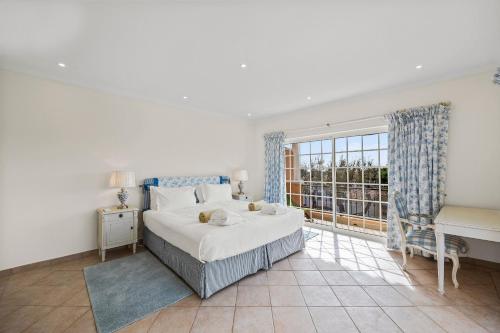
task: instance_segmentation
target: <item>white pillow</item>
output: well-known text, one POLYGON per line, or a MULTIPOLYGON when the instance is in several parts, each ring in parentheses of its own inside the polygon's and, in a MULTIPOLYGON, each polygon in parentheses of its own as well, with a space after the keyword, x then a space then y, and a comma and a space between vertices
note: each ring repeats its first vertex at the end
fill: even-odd
POLYGON ((203 189, 203 194, 204 202, 207 202, 228 201, 232 200, 232 190, 230 184, 204 184, 203 189))
POLYGON ((199 203, 201 203, 205 202, 205 200, 203 196, 203 190, 204 184, 200 184, 195 186, 195 194, 197 198, 199 203))
POLYGON ((187 186, 185 187, 172 188, 160 187, 150 187, 151 203, 151 208, 158 211, 165 210, 171 210, 185 207, 194 206, 196 203, 196 199, 194 193, 194 187, 187 186))

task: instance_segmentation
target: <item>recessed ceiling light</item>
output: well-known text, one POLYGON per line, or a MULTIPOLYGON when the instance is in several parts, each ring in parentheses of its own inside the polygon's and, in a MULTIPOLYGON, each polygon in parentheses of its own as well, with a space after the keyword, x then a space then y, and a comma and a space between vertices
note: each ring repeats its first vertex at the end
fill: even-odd
POLYGON ((312 100, 312 97, 311 96, 307 96, 306 98, 308 101, 312 100))
POLYGON ((185 100, 188 100, 188 96, 183 96, 184 101, 185 100))
POLYGON ((253 115, 250 113, 248 113, 247 116, 250 117, 253 115))
POLYGON ((66 64, 61 62, 59 62, 58 65, 59 67, 64 68, 66 67, 66 64))
POLYGON ((239 66, 243 69, 246 68, 247 68, 247 64, 243 63, 239 66))
POLYGON ((422 69, 423 67, 423 65, 421 64, 418 65, 414 68, 418 69, 422 69))

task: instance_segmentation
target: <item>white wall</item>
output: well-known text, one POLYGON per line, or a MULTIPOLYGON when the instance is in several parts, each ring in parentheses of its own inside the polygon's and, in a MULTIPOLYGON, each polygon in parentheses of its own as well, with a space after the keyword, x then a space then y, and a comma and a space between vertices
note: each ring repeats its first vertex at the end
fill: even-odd
MULTIPOLYGON (((148 103, 6 71, 0 71, 0 270, 80 252, 96 248, 96 207, 117 204, 116 190, 106 187, 111 170, 121 168, 135 171, 139 181, 147 177, 170 175, 230 175, 233 169, 245 166, 250 132, 248 121, 183 110, 175 110, 148 103)), ((131 190, 131 203, 138 206, 143 195, 137 190, 131 190)))
MULTIPOLYGON (((492 72, 427 85, 375 93, 345 100, 313 107, 254 121, 254 126, 257 139, 254 144, 253 164, 250 171, 252 182, 247 188, 258 196, 263 194, 264 165, 263 134, 270 131, 303 128, 321 125, 327 122, 336 122, 382 115, 403 108, 430 104, 442 101, 452 101, 452 112, 450 117, 447 192, 446 204, 450 204, 500 209, 500 86, 492 84, 492 72)), ((472 257, 500 262, 500 244, 474 240, 470 240, 472 257)), ((333 131, 374 126, 383 124, 383 120, 372 120, 372 121, 340 126, 333 129, 333 131)), ((292 136, 297 136, 297 132, 286 131, 292 136)))

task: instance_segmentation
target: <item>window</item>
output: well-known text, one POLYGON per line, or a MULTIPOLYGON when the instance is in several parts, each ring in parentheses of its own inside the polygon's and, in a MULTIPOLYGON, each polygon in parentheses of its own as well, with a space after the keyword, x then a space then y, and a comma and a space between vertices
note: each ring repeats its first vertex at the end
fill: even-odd
POLYGON ((303 209, 307 220, 314 223, 325 224, 333 224, 338 227, 364 232, 381 233, 386 232, 387 206, 387 133, 373 133, 375 134, 344 137, 338 137, 331 139, 301 142, 286 145, 285 152, 286 196, 288 205, 303 209))

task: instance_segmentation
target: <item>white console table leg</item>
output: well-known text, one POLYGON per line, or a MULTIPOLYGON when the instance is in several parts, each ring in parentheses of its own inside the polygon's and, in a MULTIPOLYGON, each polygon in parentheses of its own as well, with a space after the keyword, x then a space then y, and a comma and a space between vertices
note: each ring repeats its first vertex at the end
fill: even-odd
POLYGON ((445 234, 440 231, 436 230, 437 253, 438 275, 438 289, 439 293, 444 294, 444 265, 445 243, 445 239, 444 235, 445 234))

